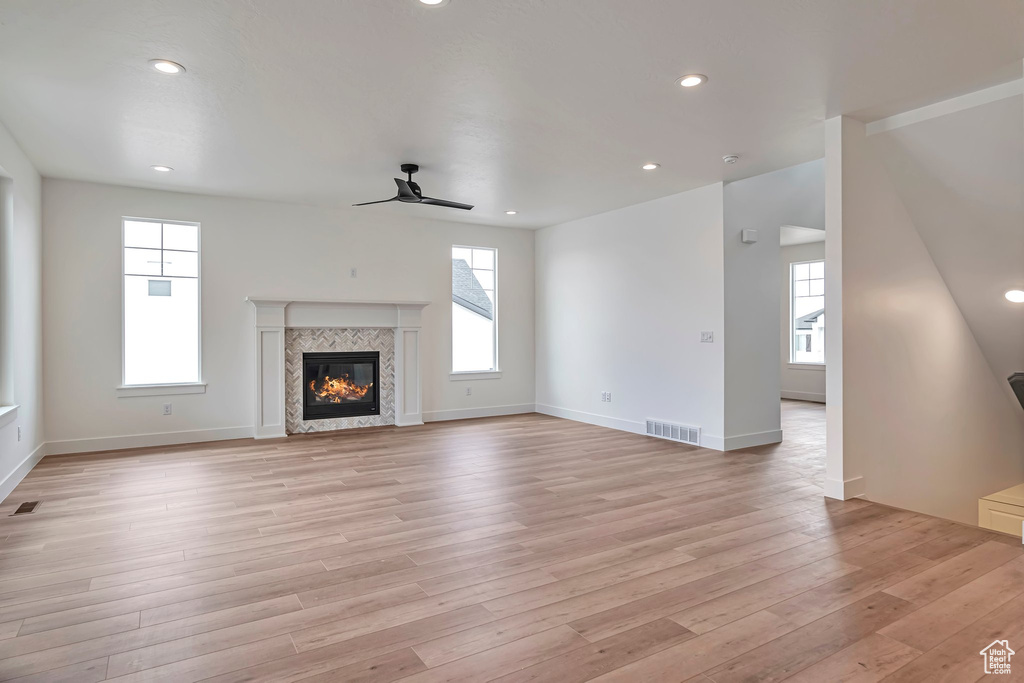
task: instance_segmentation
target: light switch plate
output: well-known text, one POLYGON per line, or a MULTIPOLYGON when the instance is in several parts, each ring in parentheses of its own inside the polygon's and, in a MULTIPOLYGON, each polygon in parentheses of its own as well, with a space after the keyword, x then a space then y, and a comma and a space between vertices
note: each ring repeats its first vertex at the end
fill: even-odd
POLYGON ((713 331, 702 331, 700 339, 701 343, 713 343, 713 331))

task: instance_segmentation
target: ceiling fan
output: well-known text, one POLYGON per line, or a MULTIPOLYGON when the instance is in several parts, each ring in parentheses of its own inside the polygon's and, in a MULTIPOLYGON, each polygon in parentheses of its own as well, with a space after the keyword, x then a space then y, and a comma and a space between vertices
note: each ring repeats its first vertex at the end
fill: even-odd
POLYGON ((398 201, 408 203, 416 203, 468 210, 474 209, 473 205, 466 204, 423 196, 419 185, 412 180, 412 176, 420 169, 417 164, 401 164, 401 172, 408 174, 408 180, 398 178, 394 179, 398 187, 398 194, 394 197, 389 199, 357 204, 352 206, 363 206, 398 201))

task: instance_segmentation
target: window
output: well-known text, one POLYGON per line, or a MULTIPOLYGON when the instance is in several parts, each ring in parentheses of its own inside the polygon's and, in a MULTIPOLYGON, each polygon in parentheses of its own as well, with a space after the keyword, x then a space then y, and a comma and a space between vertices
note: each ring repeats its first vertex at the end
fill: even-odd
POLYGON ((494 372, 498 370, 497 358, 496 313, 496 250, 489 248, 465 247, 453 246, 452 251, 452 372, 494 372))
POLYGON ((795 263, 790 264, 791 296, 790 306, 791 318, 791 362, 799 364, 825 364, 825 334, 824 261, 818 261, 795 263))
POLYGON ((123 385, 187 384, 200 382, 199 287, 199 224, 124 218, 123 223, 123 385))

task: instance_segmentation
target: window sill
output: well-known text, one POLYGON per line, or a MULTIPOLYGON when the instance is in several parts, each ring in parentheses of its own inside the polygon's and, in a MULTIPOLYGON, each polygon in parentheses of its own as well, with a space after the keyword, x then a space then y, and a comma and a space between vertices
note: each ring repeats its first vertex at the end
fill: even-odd
POLYGON ((792 370, 808 370, 825 371, 826 365, 822 363, 789 363, 788 368, 792 370))
POLYGON ((121 385, 116 388, 116 392, 119 398, 128 397, 161 396, 170 395, 195 394, 202 394, 206 392, 206 383, 187 383, 185 384, 130 385, 121 385))
POLYGON ((483 380, 486 379, 499 379, 503 376, 501 371, 475 371, 473 372, 452 372, 449 376, 451 381, 483 380))
POLYGON ((19 405, 9 405, 7 406, 0 406, 0 428, 1 428, 14 421, 17 415, 19 405))

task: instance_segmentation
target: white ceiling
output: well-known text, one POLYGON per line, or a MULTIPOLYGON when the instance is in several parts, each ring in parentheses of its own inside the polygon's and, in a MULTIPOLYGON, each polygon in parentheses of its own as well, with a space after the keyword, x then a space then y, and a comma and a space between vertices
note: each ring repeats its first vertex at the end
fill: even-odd
POLYGON ((1024 101, 1019 95, 875 135, 871 139, 884 160, 891 179, 930 254, 993 371, 1001 382, 1013 372, 1024 371, 1024 306, 1006 301, 1003 294, 1011 288, 1024 289, 1024 127, 1024 101))
POLYGON ((418 162, 425 194, 478 205, 473 212, 392 204, 360 210, 426 212, 438 218, 537 228, 715 182, 743 178, 822 156, 821 121, 840 112, 871 119, 1019 77, 1024 49, 1024 4, 1017 0, 729 0, 452 0, 447 7, 431 8, 411 0, 0 0, 0 116, 45 176, 337 206, 390 197, 400 162, 418 162), (178 60, 189 69, 182 77, 159 76, 146 63, 156 57, 178 60), (709 74, 709 83, 685 92, 673 80, 690 71, 709 74), (157 177, 150 164, 170 164, 176 172, 157 177), (728 152, 742 155, 735 167, 721 164, 728 152), (663 167, 646 174, 638 167, 651 159, 663 167))

